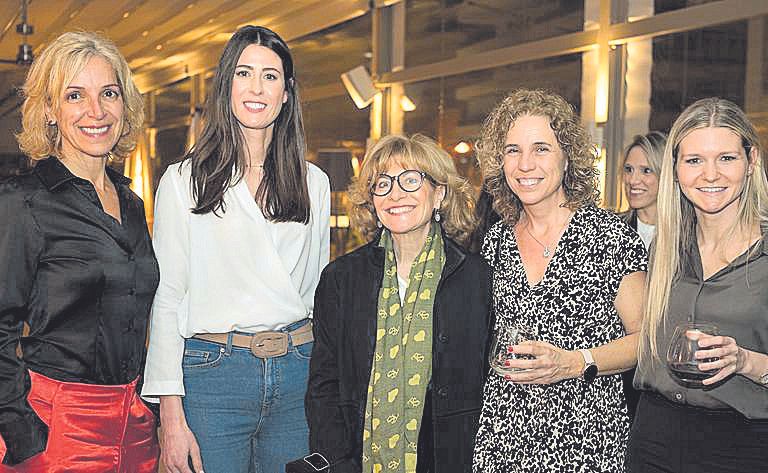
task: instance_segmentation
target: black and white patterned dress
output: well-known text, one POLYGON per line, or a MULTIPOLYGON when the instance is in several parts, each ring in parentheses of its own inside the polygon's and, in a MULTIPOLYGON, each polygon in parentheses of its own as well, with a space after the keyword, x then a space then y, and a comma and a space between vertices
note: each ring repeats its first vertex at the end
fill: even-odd
MULTIPOLYGON (((568 350, 601 346, 626 334, 614 304, 620 282, 625 275, 638 271, 646 271, 646 251, 638 235, 614 214, 591 206, 584 206, 576 212, 562 237, 541 281, 532 287, 528 284, 513 230, 501 221, 492 227, 485 238, 483 254, 493 268, 494 301, 496 313, 496 327, 521 324, 533 328, 539 339, 568 350)), ((491 370, 484 391, 484 400, 474 454, 474 471, 486 473, 526 473, 543 472, 574 473, 623 472, 625 451, 629 432, 629 423, 620 375, 599 376, 590 385, 576 378, 549 385, 524 385, 508 382, 491 370)))

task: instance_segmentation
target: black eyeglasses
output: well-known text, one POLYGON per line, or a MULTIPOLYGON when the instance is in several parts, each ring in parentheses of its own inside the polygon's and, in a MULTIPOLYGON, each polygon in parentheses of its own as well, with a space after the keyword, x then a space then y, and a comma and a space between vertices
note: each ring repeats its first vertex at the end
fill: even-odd
POLYGON ((377 176, 371 188, 371 194, 381 197, 388 195, 392 191, 395 181, 404 192, 414 192, 421 188, 425 179, 427 179, 435 185, 437 185, 433 178, 423 171, 413 170, 405 170, 396 176, 392 176, 382 173, 377 176))

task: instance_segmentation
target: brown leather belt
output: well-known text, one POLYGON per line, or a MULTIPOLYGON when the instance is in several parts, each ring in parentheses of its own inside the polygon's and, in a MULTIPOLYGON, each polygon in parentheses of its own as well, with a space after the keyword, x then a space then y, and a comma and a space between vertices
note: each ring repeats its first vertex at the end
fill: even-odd
MULTIPOLYGON (((311 321, 293 331, 289 332, 267 331, 250 334, 232 333, 232 346, 243 348, 249 348, 254 356, 265 359, 282 356, 286 354, 288 349, 289 341, 295 346, 299 346, 313 341, 312 323, 311 321)), ((224 345, 228 342, 229 333, 205 334, 197 334, 192 337, 194 338, 224 345)))

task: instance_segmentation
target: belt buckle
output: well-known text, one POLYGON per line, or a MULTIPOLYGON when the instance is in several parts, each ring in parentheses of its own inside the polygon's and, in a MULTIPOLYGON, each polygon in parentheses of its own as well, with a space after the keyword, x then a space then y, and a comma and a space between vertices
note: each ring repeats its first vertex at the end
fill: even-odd
POLYGON ((253 355, 260 358, 269 358, 281 356, 287 354, 289 337, 287 333, 281 332, 261 332, 253 335, 250 346, 250 349, 253 355))

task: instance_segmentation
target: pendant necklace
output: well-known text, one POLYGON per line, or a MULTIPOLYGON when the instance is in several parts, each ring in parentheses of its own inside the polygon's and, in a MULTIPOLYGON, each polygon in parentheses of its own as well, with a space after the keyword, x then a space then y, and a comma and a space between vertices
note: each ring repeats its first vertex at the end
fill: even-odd
MULTIPOLYGON (((546 245, 543 243, 532 234, 529 228, 530 224, 526 223, 525 229, 528 234, 532 238, 544 249, 542 254, 544 258, 550 258, 553 253, 553 249, 550 249, 549 245, 546 245)), ((570 216, 561 229, 568 225, 570 221, 570 216)), ((554 245, 556 246, 557 241, 554 245)))
POLYGON ((543 249, 543 256, 544 258, 548 258, 551 256, 552 252, 549 247, 549 246, 544 244, 535 237, 530 231, 528 227, 528 225, 526 225, 526 231, 543 249))

